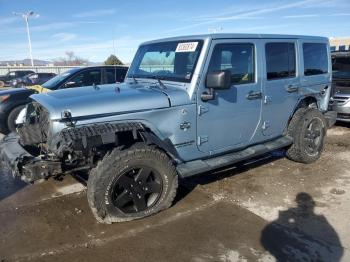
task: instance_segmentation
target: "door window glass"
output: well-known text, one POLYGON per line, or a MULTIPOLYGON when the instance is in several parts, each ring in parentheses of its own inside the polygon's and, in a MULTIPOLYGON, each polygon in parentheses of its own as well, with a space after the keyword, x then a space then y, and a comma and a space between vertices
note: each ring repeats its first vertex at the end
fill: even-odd
POLYGON ((105 78, 106 84, 111 84, 116 83, 116 69, 114 68, 107 68, 105 71, 105 78))
POLYGON ((231 84, 242 84, 251 83, 255 81, 254 45, 250 43, 238 43, 236 44, 217 44, 214 49, 210 62, 209 68, 208 72, 227 70, 231 72, 231 84))
POLYGON ((70 87, 78 87, 85 86, 100 85, 101 83, 101 70, 99 69, 95 69, 93 70, 87 70, 77 75, 70 80, 69 81, 69 82, 73 83, 68 86, 70 87))
POLYGON ((265 45, 266 61, 266 65, 267 79, 270 80, 280 79, 294 77, 296 76, 296 58, 295 47, 294 43, 275 42, 273 43, 268 43, 265 45))

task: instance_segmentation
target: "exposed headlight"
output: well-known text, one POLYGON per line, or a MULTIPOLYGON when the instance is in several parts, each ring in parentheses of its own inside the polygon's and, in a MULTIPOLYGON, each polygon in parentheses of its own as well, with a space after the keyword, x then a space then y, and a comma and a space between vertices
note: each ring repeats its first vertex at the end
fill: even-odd
POLYGON ((0 103, 5 101, 6 100, 11 96, 9 95, 3 95, 1 96, 0 97, 0 103))
POLYGON ((19 114, 16 120, 15 121, 16 125, 20 125, 25 123, 27 111, 27 107, 26 107, 22 109, 19 114))

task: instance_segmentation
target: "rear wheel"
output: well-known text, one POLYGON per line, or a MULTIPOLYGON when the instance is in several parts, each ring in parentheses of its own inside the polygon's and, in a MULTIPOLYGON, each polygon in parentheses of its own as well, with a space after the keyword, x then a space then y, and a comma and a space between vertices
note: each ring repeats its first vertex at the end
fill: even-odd
POLYGON ((316 109, 310 108, 301 108, 296 112, 291 121, 289 125, 288 132, 290 136, 294 139, 294 143, 287 151, 287 157, 292 160, 297 162, 306 163, 311 163, 317 160, 320 156, 324 148, 325 137, 327 130, 327 124, 326 120, 321 112, 316 109))
POLYGON ((21 111, 25 106, 23 105, 24 106, 19 106, 15 108, 9 113, 7 121, 7 126, 9 131, 12 132, 16 132, 16 126, 15 122, 18 116, 21 111))
POLYGON ((148 216, 170 207, 175 196, 178 184, 178 177, 175 167, 172 162, 165 153, 153 147, 138 143, 131 147, 125 150, 115 149, 100 162, 95 169, 92 170, 88 181, 88 201, 93 213, 98 221, 105 223, 119 222, 132 220, 148 216))

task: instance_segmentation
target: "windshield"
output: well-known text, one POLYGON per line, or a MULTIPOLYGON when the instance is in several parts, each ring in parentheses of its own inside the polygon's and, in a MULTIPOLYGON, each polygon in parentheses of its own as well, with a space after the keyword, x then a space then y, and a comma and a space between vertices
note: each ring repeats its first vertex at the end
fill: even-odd
POLYGON ((346 57, 337 57, 333 58, 332 64, 333 73, 333 77, 336 78, 350 78, 350 56, 346 57))
POLYGON ((140 46, 130 67, 127 77, 150 78, 183 82, 190 82, 204 41, 198 40, 192 40, 190 41, 183 41, 163 42, 144 45, 140 46))
POLYGON ((75 68, 76 69, 72 69, 65 72, 52 78, 43 84, 41 85, 45 88, 50 89, 55 89, 59 83, 60 85, 60 83, 65 80, 72 75, 79 69, 75 68))

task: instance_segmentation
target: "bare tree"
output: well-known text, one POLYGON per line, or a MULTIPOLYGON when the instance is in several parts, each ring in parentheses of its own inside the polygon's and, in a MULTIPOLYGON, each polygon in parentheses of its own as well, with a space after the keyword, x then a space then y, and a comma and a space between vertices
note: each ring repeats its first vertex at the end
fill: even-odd
POLYGON ((65 53, 66 57, 61 57, 53 60, 55 66, 75 66, 88 65, 89 63, 90 62, 86 59, 76 56, 73 51, 66 51, 65 53))

